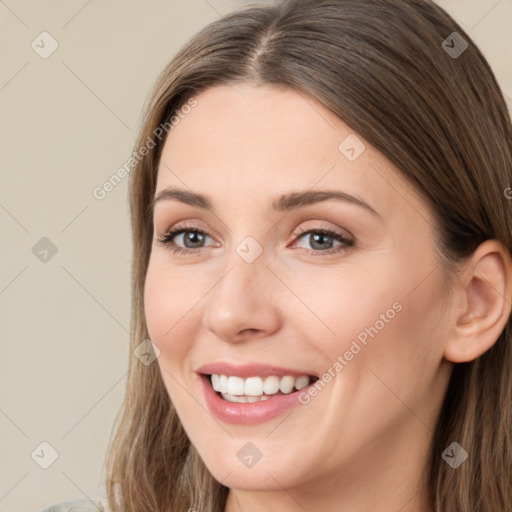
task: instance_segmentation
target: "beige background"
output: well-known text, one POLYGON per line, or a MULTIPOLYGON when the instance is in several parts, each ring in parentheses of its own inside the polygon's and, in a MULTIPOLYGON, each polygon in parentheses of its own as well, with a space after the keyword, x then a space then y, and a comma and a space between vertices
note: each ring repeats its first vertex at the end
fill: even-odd
MULTIPOLYGON (((0 385, 0 512, 36 511, 54 502, 81 497, 102 496, 100 472, 112 424, 123 397, 128 359, 130 235, 125 180, 102 200, 95 199, 91 191, 102 184, 130 157, 146 96, 158 73, 182 43, 209 22, 247 2, 231 0, 187 0, 157 1, 109 0, 15 2, 0 0, 0 108, 1 177, 0 202, 1 247, 0 288, 1 328, 0 385), (47 59, 41 58, 30 45, 45 30, 58 42, 58 49, 47 59), (31 249, 44 236, 57 247, 57 253, 42 263, 31 249), (59 455, 47 470, 35 463, 49 460, 50 450, 39 444, 46 440, 59 455)), ((440 0, 440 4, 469 32, 491 63, 512 110, 512 0, 440 0)))

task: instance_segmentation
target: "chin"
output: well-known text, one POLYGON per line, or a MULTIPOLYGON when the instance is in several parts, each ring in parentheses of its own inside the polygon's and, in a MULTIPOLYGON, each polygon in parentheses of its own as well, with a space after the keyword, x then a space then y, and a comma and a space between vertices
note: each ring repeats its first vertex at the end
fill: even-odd
MULTIPOLYGON (((281 460, 270 460, 265 463, 263 457, 251 467, 245 467, 243 463, 236 458, 234 461, 232 457, 223 457, 219 454, 213 461, 202 459, 203 461, 214 478, 223 485, 234 489, 248 491, 280 491, 284 488, 289 488, 294 486, 300 484, 303 479, 292 470, 298 466, 296 459, 289 464, 285 463, 281 460)), ((301 474, 305 469, 301 468, 301 474)), ((208 454, 210 459, 212 454, 208 454)))

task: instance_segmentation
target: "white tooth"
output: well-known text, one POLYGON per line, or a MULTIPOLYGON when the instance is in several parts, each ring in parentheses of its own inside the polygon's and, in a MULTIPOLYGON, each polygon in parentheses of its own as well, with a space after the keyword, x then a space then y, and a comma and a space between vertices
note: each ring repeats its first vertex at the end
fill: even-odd
POLYGON ((263 380, 259 377, 250 377, 245 380, 244 394, 250 396, 261 396, 263 392, 263 380))
POLYGON ((234 376, 230 376, 228 379, 228 388, 227 393, 231 395, 244 395, 244 381, 242 378, 234 376))
POLYGON ((299 376, 295 381, 295 387, 297 390, 301 390, 302 389, 309 385, 309 382, 310 380, 308 376, 302 375, 304 376, 299 376))
POLYGON ((222 397, 226 400, 231 402, 246 403, 247 401, 247 397, 243 396, 238 396, 230 394, 222 394, 222 397))
POLYGON ((279 386, 280 382, 279 377, 275 376, 269 376, 265 378, 263 385, 263 392, 267 395, 271 395, 277 393, 279 390, 279 386))
POLYGON ((241 403, 253 403, 270 399, 271 397, 263 395, 261 397, 245 396, 239 396, 223 393, 222 394, 222 398, 226 400, 227 401, 241 403))
POLYGON ((222 393, 227 393, 228 391, 228 377, 225 375, 220 375, 219 378, 219 391, 222 393))
MULTIPOLYGON (((278 377, 278 376, 257 377, 257 376, 245 379, 235 376, 230 376, 219 374, 212 374, 210 378, 214 390, 232 397, 254 397, 264 399, 270 398, 266 395, 274 395, 280 391, 285 394, 289 394, 295 390, 301 390, 310 384, 310 377, 306 375, 300 375, 299 377, 289 376, 278 377)), ((260 400, 249 400, 253 403, 260 400)), ((242 401, 240 400, 230 400, 233 401, 242 401)))
POLYGON ((283 376, 280 381, 279 389, 284 393, 291 393, 294 388, 295 381, 295 377, 291 376, 283 376))

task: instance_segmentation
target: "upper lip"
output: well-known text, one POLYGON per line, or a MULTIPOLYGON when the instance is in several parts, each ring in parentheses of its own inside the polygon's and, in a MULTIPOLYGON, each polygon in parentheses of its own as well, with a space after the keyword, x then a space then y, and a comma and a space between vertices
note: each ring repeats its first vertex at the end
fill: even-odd
POLYGON ((244 378, 255 376, 268 376, 272 375, 279 376, 284 376, 288 375, 297 377, 303 375, 317 377, 319 376, 313 372, 281 367, 259 363, 242 364, 236 365, 231 363, 218 361, 220 362, 209 363, 202 366, 197 369, 196 372, 209 375, 214 374, 233 376, 244 378))

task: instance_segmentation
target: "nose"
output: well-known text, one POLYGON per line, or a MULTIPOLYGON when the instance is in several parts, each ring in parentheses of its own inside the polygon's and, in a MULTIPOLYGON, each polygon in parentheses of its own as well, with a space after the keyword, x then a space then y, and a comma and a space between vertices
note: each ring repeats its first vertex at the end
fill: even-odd
POLYGON ((204 311, 203 324, 205 328, 213 333, 218 338, 231 343, 236 343, 256 338, 268 337, 279 328, 281 320, 281 303, 280 299, 282 292, 278 286, 279 282, 273 273, 267 267, 265 258, 261 257, 249 264, 235 253, 226 271, 211 291, 205 298, 207 304, 204 311))

